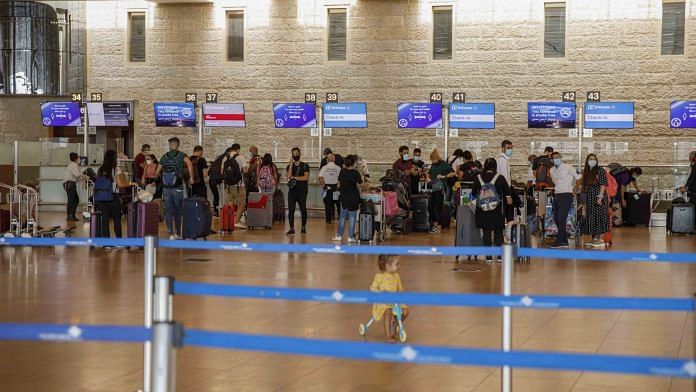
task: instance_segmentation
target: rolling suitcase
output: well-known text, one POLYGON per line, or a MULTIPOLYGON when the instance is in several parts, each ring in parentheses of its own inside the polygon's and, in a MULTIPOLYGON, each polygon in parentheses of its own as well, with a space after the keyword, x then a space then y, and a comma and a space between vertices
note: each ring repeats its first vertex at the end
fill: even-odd
POLYGON ((374 238, 375 232, 374 215, 369 213, 363 213, 361 212, 359 216, 359 227, 358 242, 372 242, 374 238))
POLYGON ((183 208, 183 220, 182 239, 194 239, 202 238, 207 240, 207 238, 210 234, 212 221, 212 212, 209 201, 207 199, 194 197, 184 199, 183 208))
POLYGON ((266 193, 253 192, 248 194, 247 214, 246 223, 248 228, 262 228, 271 229, 273 222, 273 195, 266 193))
POLYGON ((273 196, 273 222, 285 222, 285 198, 283 193, 280 189, 276 189, 276 190, 273 196))
MULTIPOLYGON (((456 219, 456 226, 455 241, 454 245, 457 247, 479 247, 483 246, 481 230, 477 227, 475 219, 475 206, 465 204, 457 206, 456 219)), ((456 256, 455 260, 459 261, 459 256, 456 256)), ((472 258, 469 255, 469 260, 472 258)))
POLYGON ((689 203, 678 203, 672 205, 667 212, 667 232, 675 234, 694 234, 695 216, 694 206, 689 203))
MULTIPOLYGON (((518 221, 514 221, 507 224, 506 230, 509 236, 510 242, 518 247, 531 247, 531 233, 527 224, 518 221)), ((530 257, 526 257, 518 256, 517 259, 518 262, 525 262, 529 263, 532 259, 530 257)))
POLYGON ((627 203, 625 214, 623 217, 624 225, 632 226, 639 225, 649 226, 651 213, 651 194, 645 193, 628 192, 624 195, 627 203))
POLYGON ((413 195, 411 198, 411 205, 413 212, 413 231, 418 232, 427 232, 430 230, 430 226, 428 208, 429 200, 428 196, 422 195, 413 195))
POLYGON ((449 228, 451 224, 452 213, 451 210, 451 203, 446 201, 444 203, 443 201, 443 206, 439 220, 438 224, 439 224, 441 228, 449 228))
POLYGON ((230 234, 234 231, 235 221, 235 211, 234 206, 225 204, 222 208, 220 212, 220 234, 230 234))
POLYGON ((102 223, 102 214, 100 211, 96 210, 95 211, 90 217, 90 238, 97 238, 100 236, 102 223))
POLYGON ((133 202, 128 204, 127 227, 127 237, 134 238, 139 238, 147 236, 157 236, 159 229, 159 206, 154 203, 133 202))
POLYGON ((1 210, 0 211, 0 233, 4 233, 9 231, 10 229, 10 214, 9 210, 3 210, 5 209, 1 210))

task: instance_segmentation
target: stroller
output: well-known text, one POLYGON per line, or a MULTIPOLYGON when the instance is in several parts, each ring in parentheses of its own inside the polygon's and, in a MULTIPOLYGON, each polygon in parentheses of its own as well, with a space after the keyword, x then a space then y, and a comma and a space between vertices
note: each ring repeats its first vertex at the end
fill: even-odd
MULTIPOLYGON (((393 316, 396 320, 398 325, 398 337, 401 342, 406 342, 407 338, 407 334, 403 325, 402 320, 403 314, 403 310, 399 304, 394 304, 392 310, 393 316)), ((365 336, 368 330, 375 320, 372 318, 365 324, 359 324, 359 333, 361 336, 365 336)))
POLYGON ((399 208, 397 213, 391 216, 387 216, 385 224, 390 227, 393 232, 407 234, 411 232, 412 225, 411 208, 408 191, 407 190, 403 183, 403 175, 398 174, 395 170, 390 169, 380 180, 383 192, 395 192, 397 197, 398 206, 399 208))

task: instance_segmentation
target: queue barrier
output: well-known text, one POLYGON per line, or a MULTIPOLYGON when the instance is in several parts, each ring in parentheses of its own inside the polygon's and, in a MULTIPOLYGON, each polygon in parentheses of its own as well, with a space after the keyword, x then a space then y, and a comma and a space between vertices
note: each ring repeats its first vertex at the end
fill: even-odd
POLYGON ((0 238, 0 246, 124 246, 145 248, 145 327, 109 326, 77 326, 34 324, 0 324, 0 340, 47 340, 70 341, 99 340, 112 332, 114 341, 145 342, 143 391, 174 391, 174 349, 183 345, 272 352, 276 353, 397 362, 502 367, 501 391, 512 391, 511 368, 515 367, 557 370, 612 372, 696 379, 696 361, 689 359, 636 356, 603 355, 511 350, 512 308, 685 311, 693 314, 696 303, 692 298, 649 298, 512 295, 511 288, 514 257, 521 256, 571 259, 588 258, 612 262, 621 261, 696 263, 696 254, 576 251, 518 248, 508 245, 498 248, 483 248, 315 245, 233 243, 209 241, 157 241, 152 236, 144 239, 121 239, 0 238), (190 329, 185 331, 173 321, 173 298, 175 294, 342 303, 405 302, 413 305, 495 307, 503 308, 502 350, 455 348, 413 345, 402 345, 247 334, 190 329), (333 254, 394 254, 420 256, 503 255, 502 295, 488 294, 409 293, 374 293, 366 291, 310 289, 226 285, 175 281, 171 277, 154 276, 156 269, 156 248, 197 249, 250 252, 333 254), (81 331, 78 338, 72 337, 71 332, 81 331))

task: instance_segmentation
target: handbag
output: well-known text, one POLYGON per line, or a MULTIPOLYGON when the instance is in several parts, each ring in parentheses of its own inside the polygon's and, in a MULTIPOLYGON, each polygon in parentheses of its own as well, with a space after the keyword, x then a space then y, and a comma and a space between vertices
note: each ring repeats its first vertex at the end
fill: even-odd
POLYGON ((287 183, 288 189, 294 189, 297 183, 297 180, 295 179, 289 179, 287 183))

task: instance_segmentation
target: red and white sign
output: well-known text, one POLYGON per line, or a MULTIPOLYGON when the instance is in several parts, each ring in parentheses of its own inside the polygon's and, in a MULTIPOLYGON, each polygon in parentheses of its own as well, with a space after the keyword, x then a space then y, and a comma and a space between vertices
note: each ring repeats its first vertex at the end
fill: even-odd
POLYGON ((244 104, 240 103, 219 104, 217 103, 208 103, 203 105, 203 111, 204 127, 246 127, 244 104))

